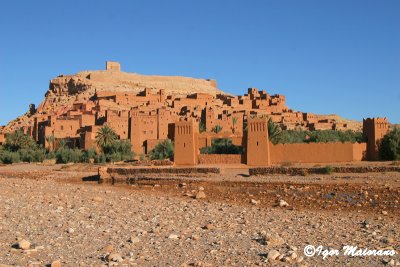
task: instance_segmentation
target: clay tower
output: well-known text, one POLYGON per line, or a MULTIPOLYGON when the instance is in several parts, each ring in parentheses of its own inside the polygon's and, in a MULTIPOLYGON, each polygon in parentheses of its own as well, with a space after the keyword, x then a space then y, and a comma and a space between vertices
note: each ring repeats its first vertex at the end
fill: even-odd
POLYGON ((379 160, 379 148, 382 138, 387 134, 389 130, 387 118, 368 118, 363 120, 363 134, 367 141, 367 160, 379 160))

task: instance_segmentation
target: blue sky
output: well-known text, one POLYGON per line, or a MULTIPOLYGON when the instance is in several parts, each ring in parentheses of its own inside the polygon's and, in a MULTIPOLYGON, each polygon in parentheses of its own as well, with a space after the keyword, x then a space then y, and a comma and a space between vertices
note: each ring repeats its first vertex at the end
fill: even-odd
POLYGON ((393 123, 400 123, 400 1, 336 0, 216 1, 154 1, 150 0, 136 1, 15 1, 1 1, 0 16, 0 125, 6 124, 10 120, 27 111, 29 103, 40 104, 48 87, 50 79, 60 74, 72 74, 82 70, 104 69, 105 60, 120 61, 124 71, 146 74, 175 75, 217 79, 219 89, 235 94, 243 94, 249 86, 286 95, 288 106, 296 110, 325 114, 336 113, 346 118, 360 120, 364 117, 385 116, 393 123))

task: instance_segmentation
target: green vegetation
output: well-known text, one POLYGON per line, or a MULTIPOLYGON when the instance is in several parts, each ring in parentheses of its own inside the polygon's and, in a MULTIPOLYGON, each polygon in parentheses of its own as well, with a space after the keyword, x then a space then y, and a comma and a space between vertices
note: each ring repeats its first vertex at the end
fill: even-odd
MULTIPOLYGON (((271 118, 268 118, 268 130, 269 140, 274 144, 282 143, 286 144, 297 143, 315 143, 338 142, 349 142, 353 143, 360 142, 365 142, 362 132, 357 132, 350 130, 345 131, 329 130, 318 130, 314 131, 302 130, 282 130, 277 123, 273 122, 271 118)), ((247 123, 245 123, 245 130, 247 130, 247 123)))
POLYGON ((332 174, 334 170, 334 168, 332 166, 328 165, 323 168, 323 173, 328 174, 332 174))
POLYGON ((21 162, 42 162, 46 157, 46 151, 33 140, 30 136, 26 135, 21 131, 17 131, 7 135, 6 140, 4 146, 0 147, 0 163, 9 164, 21 162))
POLYGON ((72 162, 74 163, 81 162, 82 160, 83 152, 79 149, 73 149, 69 148, 61 147, 55 152, 56 160, 57 163, 63 163, 63 164, 72 162))
POLYGON ((101 145, 102 153, 98 154, 94 149, 83 151, 77 148, 68 148, 68 139, 62 139, 57 141, 57 149, 54 149, 56 139, 52 136, 47 137, 46 140, 49 145, 49 149, 47 151, 41 146, 36 144, 36 143, 30 136, 26 135, 21 131, 17 131, 7 135, 5 144, 0 147, 0 163, 9 164, 21 162, 42 162, 46 159, 56 159, 56 163, 63 163, 92 162, 99 163, 131 160, 134 158, 134 154, 131 150, 131 146, 130 141, 118 140, 114 130, 106 126, 99 130, 96 140, 101 145))
POLYGON ((173 160, 174 156, 174 145, 172 141, 168 139, 164 141, 157 144, 151 152, 150 150, 149 157, 152 160, 161 160, 168 159, 173 160))
POLYGON ((205 124, 202 122, 200 122, 199 125, 199 133, 205 132, 206 130, 205 124))
POLYGON ((381 143, 380 148, 380 155, 383 160, 396 160, 394 161, 400 160, 400 128, 396 127, 387 134, 384 137, 381 143))
POLYGON ((218 134, 218 133, 222 131, 222 127, 220 125, 216 125, 212 130, 214 132, 218 134))
POLYGON ((282 131, 279 125, 273 122, 271 118, 269 118, 268 121, 268 132, 269 140, 274 144, 276 144, 280 142, 282 135, 282 131))
POLYGON ((300 130, 282 130, 277 139, 279 143, 315 143, 338 142, 349 142, 354 143, 359 142, 363 142, 365 141, 363 137, 362 132, 356 132, 349 130, 345 131, 327 130, 308 131, 300 130))
POLYGON ((123 140, 118 140, 117 134, 115 132, 112 128, 106 125, 99 129, 96 136, 96 142, 103 152, 104 156, 98 156, 94 158, 95 162, 101 163, 106 161, 107 162, 115 162, 119 161, 132 160, 135 155, 131 150, 131 145, 129 141, 123 140))
POLYGON ((104 126, 98 130, 96 137, 96 142, 99 147, 102 148, 110 145, 117 140, 117 135, 114 130, 110 127, 106 125, 104 126))
POLYGON ((235 127, 238 121, 238 118, 236 117, 232 117, 232 133, 235 133, 235 127))
POLYGON ((239 146, 236 146, 232 144, 232 140, 224 138, 220 138, 218 139, 213 139, 212 141, 212 145, 209 147, 205 147, 200 149, 200 153, 203 154, 239 154, 243 153, 243 148, 239 146))
POLYGON ((103 153, 107 162, 113 162, 131 160, 135 157, 135 155, 131 150, 131 145, 129 141, 130 140, 116 140, 111 143, 103 146, 102 149, 103 153))

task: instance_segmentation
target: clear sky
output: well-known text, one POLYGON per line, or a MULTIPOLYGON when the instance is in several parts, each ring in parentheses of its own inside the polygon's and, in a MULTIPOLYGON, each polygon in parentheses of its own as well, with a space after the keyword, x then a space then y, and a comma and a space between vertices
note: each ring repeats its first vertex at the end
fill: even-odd
POLYGON ((271 93, 280 93, 286 95, 288 106, 296 110, 325 114, 336 113, 346 118, 360 120, 364 117, 375 116, 387 116, 392 123, 400 123, 400 1, 339 0, 331 1, 326 0, 224 1, 193 0, 93 1, 25 1, 1 1, 0 15, 0 125, 6 124, 10 120, 27 111, 29 103, 39 104, 48 88, 50 79, 60 74, 72 74, 82 70, 93 70, 104 69, 106 60, 119 61, 124 71, 146 74, 175 75, 217 79, 219 89, 235 94, 242 94, 250 87, 265 89, 271 93))

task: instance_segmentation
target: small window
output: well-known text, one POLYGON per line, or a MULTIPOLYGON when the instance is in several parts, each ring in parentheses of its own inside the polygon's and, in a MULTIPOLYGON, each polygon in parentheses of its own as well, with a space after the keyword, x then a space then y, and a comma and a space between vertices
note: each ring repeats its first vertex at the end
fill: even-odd
POLYGON ((259 143, 257 140, 257 145, 258 147, 259 143))
POLYGON ((186 144, 184 143, 183 145, 185 149, 186 145, 186 144))

